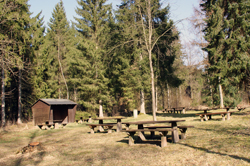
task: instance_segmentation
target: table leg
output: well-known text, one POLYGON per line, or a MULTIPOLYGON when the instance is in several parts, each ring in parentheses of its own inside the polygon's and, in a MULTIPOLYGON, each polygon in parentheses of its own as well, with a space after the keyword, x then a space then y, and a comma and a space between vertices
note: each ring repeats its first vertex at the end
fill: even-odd
POLYGON ((121 119, 117 119, 117 132, 120 132, 122 130, 122 126, 121 119))
MULTIPOLYGON (((99 131, 101 132, 105 131, 104 130, 102 126, 99 126, 99 131)), ((99 124, 103 124, 103 120, 99 120, 99 124)))
POLYGON ((172 133, 172 137, 173 143, 175 143, 179 142, 179 136, 178 132, 177 123, 176 122, 172 122, 171 125, 172 129, 173 129, 172 133))
POLYGON ((231 113, 229 112, 227 112, 227 120, 230 120, 230 117, 231 113))
MULTIPOLYGON (((138 127, 138 129, 144 129, 143 124, 139 124, 138 127)), ((144 132, 140 132, 143 134, 144 136, 144 132)))

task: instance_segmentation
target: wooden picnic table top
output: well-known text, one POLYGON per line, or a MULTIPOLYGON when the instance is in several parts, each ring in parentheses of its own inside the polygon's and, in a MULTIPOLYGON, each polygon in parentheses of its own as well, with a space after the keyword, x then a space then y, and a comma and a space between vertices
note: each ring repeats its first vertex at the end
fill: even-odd
POLYGON ((96 117, 98 118, 94 118, 94 120, 109 120, 116 119, 114 120, 121 119, 125 119, 127 117, 96 117))
POLYGON ((149 124, 164 123, 171 123, 182 122, 186 120, 163 120, 161 121, 142 121, 128 122, 121 122, 124 124, 130 124, 128 125, 134 124, 138 124, 136 125, 143 124, 149 124))

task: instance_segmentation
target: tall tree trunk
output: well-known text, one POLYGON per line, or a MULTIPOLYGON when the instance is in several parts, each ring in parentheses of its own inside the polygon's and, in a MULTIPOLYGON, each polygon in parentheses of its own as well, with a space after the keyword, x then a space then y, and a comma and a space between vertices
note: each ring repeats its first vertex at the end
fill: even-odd
POLYGON ((22 82, 21 81, 22 77, 22 73, 21 69, 19 69, 19 73, 18 78, 19 81, 18 84, 19 82, 18 87, 18 114, 17 123, 20 124, 22 123, 21 118, 22 108, 21 101, 22 89, 21 91, 22 87, 22 82))
POLYGON ((102 100, 99 100, 99 117, 103 117, 103 113, 102 100))
POLYGON ((145 99, 144 101, 145 97, 144 99, 144 93, 142 89, 140 92, 140 113, 146 114, 145 109, 145 99))
POLYGON ((4 59, 2 59, 2 95, 1 93, 2 104, 1 109, 2 107, 1 115, 1 119, 2 123, 1 124, 3 129, 5 126, 5 122, 6 124, 5 117, 5 74, 4 70, 5 68, 4 63, 4 59))
POLYGON ((222 87, 220 83, 220 76, 219 78, 219 88, 220 102, 220 108, 224 108, 224 104, 223 97, 222 87))
POLYGON ((152 8, 150 0, 148 0, 147 2, 146 11, 148 20, 148 28, 146 33, 145 27, 143 22, 144 20, 142 15, 141 8, 139 7, 141 18, 142 27, 143 29, 144 39, 148 53, 149 59, 150 68, 151 82, 151 86, 152 100, 152 104, 153 120, 156 121, 156 112, 155 93, 154 76, 154 71, 152 61, 152 38, 153 30, 152 23, 151 6, 152 8))
MULTIPOLYGON (((144 92, 142 88, 140 91, 140 113, 146 114, 145 107, 145 103, 144 92)), ((140 61, 144 60, 143 59, 141 51, 140 54, 140 61)), ((141 39, 139 44, 141 45, 141 39)), ((140 68, 141 70, 141 65, 140 68)))
POLYGON ((179 102, 181 106, 183 106, 182 103, 181 88, 181 86, 179 86, 179 102))
POLYGON ((155 110, 157 113, 158 109, 158 101, 157 103, 158 99, 158 94, 157 96, 158 90, 157 86, 156 84, 155 91, 155 103, 156 101, 155 106, 156 106, 155 110))
POLYGON ((67 99, 69 99, 69 93, 67 84, 63 71, 62 65, 60 59, 60 49, 59 36, 58 39, 58 60, 61 72, 62 76, 63 77, 67 92, 67 99))
POLYGON ((167 102, 168 108, 171 108, 170 103, 170 92, 168 82, 167 85, 167 98, 168 98, 167 102))

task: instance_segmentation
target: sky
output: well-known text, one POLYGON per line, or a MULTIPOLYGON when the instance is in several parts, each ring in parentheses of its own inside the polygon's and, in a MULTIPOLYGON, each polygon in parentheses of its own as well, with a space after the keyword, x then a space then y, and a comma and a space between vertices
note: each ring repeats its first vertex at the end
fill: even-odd
MULTIPOLYGON (((193 12, 193 7, 199 5, 198 0, 162 0, 163 6, 165 6, 170 3, 170 17, 175 21, 176 21, 187 18, 192 16, 193 12)), ((54 10, 55 6, 61 0, 28 0, 28 4, 30 5, 30 12, 34 13, 33 14, 32 16, 34 16, 40 12, 41 10, 42 12, 42 17, 43 15, 46 27, 49 21, 49 20, 52 16, 53 8, 54 10)), ((75 10, 78 5, 76 0, 63 0, 63 2, 67 17, 68 20, 75 21, 73 17, 77 17, 75 10)), ((181 33, 181 40, 188 40, 190 32, 187 30, 191 28, 190 27, 187 22, 188 21, 184 21, 176 25, 178 29, 181 33)), ((114 9, 115 7, 121 3, 121 0, 107 0, 108 4, 112 3, 114 9)))

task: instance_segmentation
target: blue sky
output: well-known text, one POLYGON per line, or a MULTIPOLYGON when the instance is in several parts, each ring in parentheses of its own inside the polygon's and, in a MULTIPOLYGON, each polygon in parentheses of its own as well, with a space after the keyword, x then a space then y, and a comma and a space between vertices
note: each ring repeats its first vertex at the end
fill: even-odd
MULTIPOLYGON (((170 4, 171 8, 171 15, 170 13, 171 18, 175 21, 189 17, 192 15, 194 6, 198 6, 198 0, 163 0, 160 2, 162 2, 164 6, 168 4, 170 4)), ((45 24, 46 26, 48 22, 52 15, 53 10, 55 6, 61 0, 29 0, 28 3, 30 6, 30 11, 34 14, 31 16, 38 14, 41 10, 44 17, 45 24)), ((75 21, 73 17, 73 16, 77 16, 75 12, 75 10, 77 6, 77 0, 63 0, 64 5, 68 21, 69 20, 75 21)), ((189 38, 189 32, 186 30, 190 28, 189 27, 186 21, 182 22, 177 25, 179 31, 181 31, 181 36, 182 40, 186 38, 186 39, 189 38)), ((121 3, 121 0, 108 0, 107 3, 112 3, 113 7, 121 3)))

